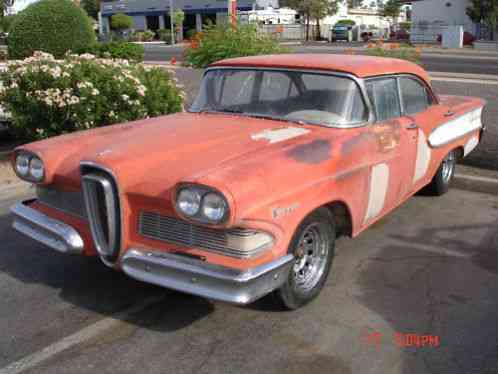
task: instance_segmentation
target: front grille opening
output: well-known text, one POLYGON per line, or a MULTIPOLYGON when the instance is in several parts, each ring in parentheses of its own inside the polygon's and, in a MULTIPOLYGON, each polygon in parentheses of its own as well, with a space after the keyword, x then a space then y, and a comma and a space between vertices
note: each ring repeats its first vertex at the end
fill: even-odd
POLYGON ((195 247, 203 249, 228 256, 239 258, 245 258, 254 257, 260 254, 273 243, 270 236, 248 229, 216 229, 195 225, 183 220, 167 216, 162 215, 156 212, 150 212, 142 211, 139 216, 138 229, 140 234, 144 237, 190 248, 195 247), (241 243, 249 243, 251 248, 245 248, 241 247, 241 243), (263 240, 260 239, 263 234, 263 240))
POLYGON ((108 216, 107 212, 105 192, 103 187, 99 184, 95 184, 96 199, 98 203, 97 209, 98 207, 99 220, 104 238, 106 242, 109 242, 109 225, 107 224, 108 220, 108 216))
POLYGON ((119 195, 116 182, 112 174, 100 167, 86 164, 81 164, 82 186, 86 209, 93 239, 98 252, 105 261, 112 263, 116 261, 119 255, 121 244, 121 219, 119 195))

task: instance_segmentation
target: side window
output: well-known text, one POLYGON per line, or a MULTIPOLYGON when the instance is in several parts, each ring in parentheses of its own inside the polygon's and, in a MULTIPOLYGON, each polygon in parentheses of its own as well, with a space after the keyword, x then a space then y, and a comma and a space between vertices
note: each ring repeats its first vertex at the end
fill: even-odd
POLYGON ((386 79, 382 79, 370 81, 366 83, 367 92, 376 112, 377 121, 383 121, 402 116, 401 115, 400 104, 396 81, 394 78, 388 78, 386 79))
POLYGON ((288 74, 277 72, 265 72, 263 76, 262 83, 260 101, 276 101, 286 99, 289 97, 293 97, 297 96, 297 90, 294 84, 288 74))
POLYGON ((414 79, 406 77, 400 77, 400 84, 401 92, 405 114, 409 115, 418 113, 426 110, 429 105, 429 101, 427 92, 425 87, 421 83, 414 79))

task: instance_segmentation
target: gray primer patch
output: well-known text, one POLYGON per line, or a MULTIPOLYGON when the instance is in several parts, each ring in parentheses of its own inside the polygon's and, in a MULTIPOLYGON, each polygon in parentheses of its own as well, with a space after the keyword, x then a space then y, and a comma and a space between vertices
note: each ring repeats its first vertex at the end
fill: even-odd
POLYGON ((304 128, 292 127, 285 127, 287 128, 268 129, 256 134, 252 134, 251 137, 254 140, 268 140, 270 144, 276 143, 297 137, 306 134, 310 132, 310 130, 304 128))
POLYGON ((318 139, 308 143, 296 146, 290 149, 286 154, 298 162, 309 164, 318 164, 329 159, 330 157, 331 145, 329 140, 318 139))

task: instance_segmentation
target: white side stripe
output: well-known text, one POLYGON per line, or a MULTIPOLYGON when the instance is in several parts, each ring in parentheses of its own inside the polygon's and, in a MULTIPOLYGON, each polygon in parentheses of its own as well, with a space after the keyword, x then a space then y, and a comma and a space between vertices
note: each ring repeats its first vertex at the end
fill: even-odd
POLYGON ((455 119, 445 123, 435 129, 429 136, 429 144, 433 147, 438 147, 444 145, 469 133, 481 128, 482 127, 481 116, 483 108, 480 108, 464 114, 455 119))
POLYGON ((470 152, 474 150, 479 143, 479 140, 477 136, 475 136, 468 140, 464 147, 464 157, 468 155, 470 152))
POLYGON ((372 168, 370 183, 369 199, 368 206, 364 221, 365 222, 377 216, 381 212, 384 207, 386 197, 389 184, 389 168, 386 164, 382 163, 374 166, 372 168))
POLYGON ((431 158, 431 151, 427 144, 427 139, 423 131, 419 129, 418 132, 417 151, 415 169, 413 180, 413 183, 415 183, 425 176, 429 167, 431 158))

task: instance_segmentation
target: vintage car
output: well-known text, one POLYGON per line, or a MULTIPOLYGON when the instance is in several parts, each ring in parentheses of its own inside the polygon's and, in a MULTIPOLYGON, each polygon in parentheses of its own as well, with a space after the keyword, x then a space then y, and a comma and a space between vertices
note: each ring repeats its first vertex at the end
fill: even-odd
POLYGON ((484 129, 481 116, 485 102, 478 98, 436 95, 432 89, 428 74, 419 66, 402 60, 350 55, 289 54, 228 59, 211 65, 205 72, 198 97, 187 112, 65 135, 18 147, 13 156, 13 166, 19 178, 36 184, 37 199, 17 203, 12 209, 16 230, 63 253, 100 257, 104 264, 138 280, 216 300, 246 304, 272 292, 287 308, 295 309, 312 300, 322 289, 332 265, 336 238, 342 235, 355 237, 423 188, 439 196, 448 191, 457 160, 469 154, 480 142, 484 129))

